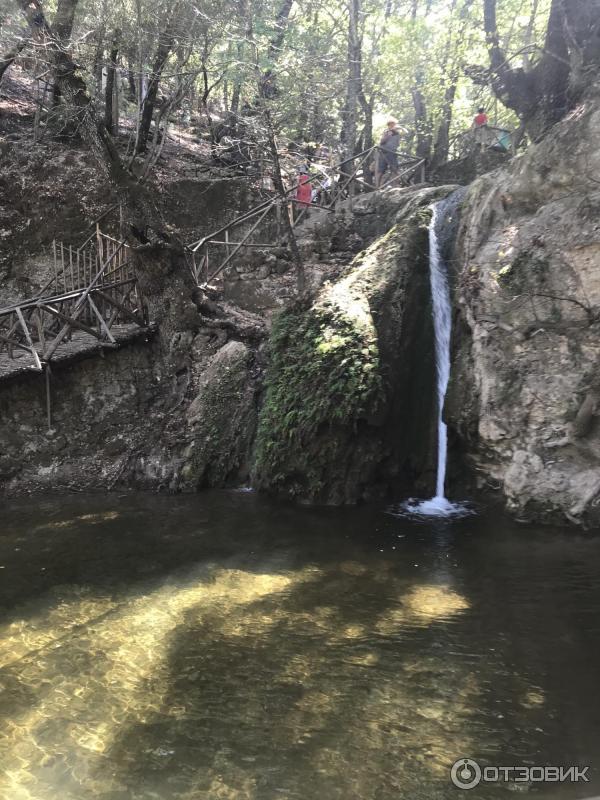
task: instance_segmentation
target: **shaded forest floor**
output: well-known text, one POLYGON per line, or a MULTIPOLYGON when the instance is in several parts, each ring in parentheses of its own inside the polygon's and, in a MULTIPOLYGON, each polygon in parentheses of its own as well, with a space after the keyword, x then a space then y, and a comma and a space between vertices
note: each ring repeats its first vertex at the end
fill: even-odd
MULTIPOLYGON (((24 144, 28 141, 38 146, 57 142, 77 148, 82 144, 73 125, 62 125, 58 111, 48 125, 45 120, 40 121, 37 142, 33 140, 37 103, 34 82, 28 74, 14 65, 5 75, 0 86, 0 136, 24 144)), ((210 143, 194 133, 191 127, 171 123, 161 155, 153 172, 157 180, 165 179, 170 174, 197 176, 200 172, 218 169, 222 172, 239 174, 235 170, 215 164, 210 143)), ((118 134, 115 138, 117 147, 124 158, 131 152, 135 130, 127 106, 120 122, 118 134)))

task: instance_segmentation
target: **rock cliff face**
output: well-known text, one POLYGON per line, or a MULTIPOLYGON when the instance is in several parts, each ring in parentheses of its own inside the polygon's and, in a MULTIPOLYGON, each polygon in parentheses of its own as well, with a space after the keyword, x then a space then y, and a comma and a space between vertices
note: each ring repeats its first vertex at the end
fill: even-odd
POLYGON ((48 427, 44 376, 34 372, 0 383, 0 492, 13 493, 50 489, 67 490, 100 490, 129 487, 169 490, 194 490, 207 486, 221 486, 246 480, 256 417, 255 353, 249 345, 235 339, 224 342, 210 332, 180 331, 174 335, 167 350, 157 333, 149 343, 141 339, 117 351, 72 362, 54 364, 50 381, 51 423, 48 427))
POLYGON ((237 281, 228 277, 217 300, 195 289, 178 252, 149 247, 139 250, 139 279, 155 329, 151 344, 135 344, 113 353, 55 367, 51 378, 52 428, 47 431, 44 379, 36 374, 0 387, 0 411, 2 415, 0 487, 7 492, 52 488, 97 489, 133 487, 188 491, 248 481, 269 349, 272 355, 255 460, 258 486, 315 502, 348 503, 382 494, 396 486, 431 485, 434 470, 430 458, 433 367, 427 257, 428 205, 448 189, 422 189, 363 196, 333 218, 316 216, 300 231, 315 302, 289 308, 274 326, 270 349, 263 346, 274 311, 284 298, 289 307, 293 277, 287 272, 249 272, 240 264, 237 281), (320 292, 318 286, 327 275, 332 280, 320 292), (345 268, 354 251, 360 254, 345 268), (233 296, 232 286, 244 289, 233 296))
POLYGON ((506 168, 481 177, 470 186, 463 210, 455 261, 457 311, 452 379, 445 415, 483 485, 502 491, 509 510, 521 518, 597 524, 600 519, 600 422, 596 414, 600 397, 600 150, 597 143, 600 126, 600 102, 591 99, 554 128, 543 142, 530 148, 506 168))

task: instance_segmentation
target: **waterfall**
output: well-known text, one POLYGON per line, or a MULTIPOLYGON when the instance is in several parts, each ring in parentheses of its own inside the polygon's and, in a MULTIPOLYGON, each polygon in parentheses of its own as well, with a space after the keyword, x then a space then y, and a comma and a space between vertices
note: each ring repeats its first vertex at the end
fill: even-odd
POLYGON ((465 504, 449 502, 445 496, 445 484, 447 457, 447 426, 443 420, 444 403, 450 375, 450 355, 452 312, 451 298, 446 264, 443 257, 443 249, 446 235, 450 237, 454 235, 455 211, 462 199, 464 192, 458 191, 445 199, 432 204, 432 217, 429 229, 429 260, 435 351, 437 415, 437 466, 435 495, 428 500, 420 501, 412 499, 401 505, 401 509, 411 515, 436 516, 452 516, 470 514, 471 510, 465 504))
POLYGON ((440 202, 432 205, 432 217, 429 229, 429 260, 434 332, 436 373, 437 377, 438 441, 436 492, 434 499, 445 499, 444 494, 447 454, 447 426, 443 420, 443 408, 450 375, 451 300, 446 266, 442 258, 438 236, 438 229, 440 209, 440 202))

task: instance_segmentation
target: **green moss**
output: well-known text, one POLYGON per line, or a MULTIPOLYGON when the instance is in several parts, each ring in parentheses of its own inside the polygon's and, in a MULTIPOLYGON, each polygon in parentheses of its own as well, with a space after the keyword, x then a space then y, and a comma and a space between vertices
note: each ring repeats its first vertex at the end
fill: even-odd
POLYGON ((336 424, 355 424, 376 407, 382 390, 376 333, 370 315, 350 293, 342 298, 347 302, 328 300, 309 309, 298 308, 282 313, 275 322, 271 338, 271 358, 266 380, 266 397, 259 423, 255 466, 257 472, 272 489, 286 485, 292 495, 301 489, 294 486, 293 475, 302 475, 303 488, 315 495, 321 487, 321 466, 336 458, 336 439, 321 438, 317 455, 313 442, 320 431, 336 424))

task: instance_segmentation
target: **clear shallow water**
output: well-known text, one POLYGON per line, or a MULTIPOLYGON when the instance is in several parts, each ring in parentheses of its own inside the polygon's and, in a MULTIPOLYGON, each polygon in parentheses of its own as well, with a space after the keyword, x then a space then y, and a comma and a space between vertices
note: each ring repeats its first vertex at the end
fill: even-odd
POLYGON ((506 786, 483 786, 460 794, 449 782, 449 765, 467 755, 490 765, 591 764, 589 785, 524 787, 535 798, 581 798, 600 793, 600 538, 566 531, 517 527, 497 516, 427 522, 393 518, 375 509, 321 510, 283 507, 249 493, 214 493, 185 497, 129 496, 68 497, 57 503, 33 498, 5 505, 0 528, 0 796, 4 800, 170 799, 201 800, 368 800, 515 797, 506 786))

